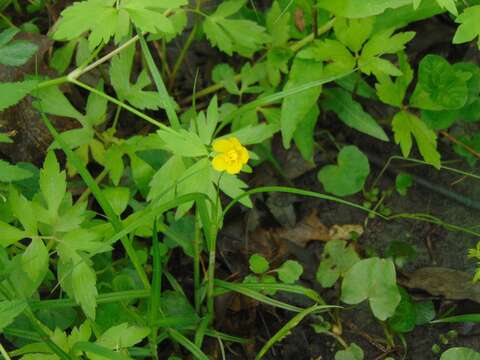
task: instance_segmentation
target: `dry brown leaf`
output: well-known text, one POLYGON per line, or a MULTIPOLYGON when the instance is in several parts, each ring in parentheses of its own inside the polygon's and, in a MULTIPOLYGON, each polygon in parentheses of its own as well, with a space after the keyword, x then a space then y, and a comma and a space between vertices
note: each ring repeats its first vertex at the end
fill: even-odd
POLYGON ((294 13, 294 16, 295 24, 297 28, 300 32, 303 32, 305 29, 305 22, 304 15, 303 11, 299 8, 297 8, 294 13))
POLYGON ((330 240, 329 229, 320 220, 317 214, 317 211, 313 210, 307 217, 303 219, 292 228, 283 228, 276 231, 276 235, 281 238, 286 239, 300 246, 305 247, 308 242, 313 240, 322 241, 326 241, 330 240))
POLYGON ((328 241, 333 239, 342 240, 348 240, 352 238, 351 233, 354 232, 359 235, 363 235, 363 227, 360 225, 351 224, 341 225, 334 225, 330 228, 329 228, 321 222, 316 210, 312 210, 310 214, 296 225, 294 228, 284 228, 276 231, 277 236, 281 238, 286 239, 302 247, 306 246, 309 241, 328 241))
POLYGON ((410 274, 408 280, 405 285, 410 288, 419 289, 423 290, 435 296, 441 296, 450 300, 469 300, 480 303, 480 284, 472 282, 472 276, 468 273, 452 269, 439 267, 426 267, 417 270, 410 274))
POLYGON ((330 228, 329 233, 330 239, 341 240, 348 240, 352 239, 352 233, 356 233, 359 237, 360 236, 362 235, 364 231, 362 225, 356 224, 346 224, 344 225, 334 225, 330 228))

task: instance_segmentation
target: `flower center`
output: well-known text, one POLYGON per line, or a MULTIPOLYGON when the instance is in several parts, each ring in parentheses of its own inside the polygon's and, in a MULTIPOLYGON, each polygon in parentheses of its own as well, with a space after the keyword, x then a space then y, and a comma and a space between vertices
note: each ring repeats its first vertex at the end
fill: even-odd
POLYGON ((233 150, 230 150, 226 152, 225 155, 227 162, 232 163, 238 161, 238 155, 237 151, 233 150))

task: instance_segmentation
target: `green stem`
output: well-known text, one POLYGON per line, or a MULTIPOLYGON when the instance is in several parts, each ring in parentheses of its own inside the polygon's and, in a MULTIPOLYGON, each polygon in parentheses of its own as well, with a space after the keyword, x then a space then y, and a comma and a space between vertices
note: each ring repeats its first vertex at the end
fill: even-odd
POLYGON ((154 219, 152 239, 153 267, 152 282, 150 299, 149 324, 151 328, 150 343, 154 358, 158 360, 157 345, 158 326, 154 325, 157 319, 160 307, 160 302, 162 286, 162 264, 159 246, 157 226, 157 219, 154 219))
POLYGON ((194 273, 194 301, 195 309, 198 315, 200 312, 200 305, 201 301, 200 286, 200 255, 201 239, 200 218, 198 212, 195 215, 195 225, 194 248, 194 257, 193 261, 194 273))
POLYGON ((112 129, 115 129, 116 132, 116 129, 119 119, 122 107, 118 106, 117 107, 115 114, 114 120, 112 125, 112 129))
POLYGON ((37 85, 37 89, 60 85, 69 81, 67 76, 63 76, 61 77, 60 77, 44 81, 37 85))
MULTIPOLYGON (((209 246, 209 264, 207 272, 208 281, 207 294, 207 315, 210 319, 214 319, 214 283, 215 277, 216 255, 216 247, 217 235, 218 223, 216 214, 219 205, 220 197, 220 183, 222 175, 219 176, 217 187, 217 192, 216 203, 212 207, 211 213, 213 218, 215 215, 215 221, 210 221, 209 227, 206 227, 206 236, 209 246)), ((202 210, 207 213, 206 215, 208 216, 208 209, 202 210)))
POLYGON ((164 83, 162 78, 156 65, 146 42, 142 34, 139 32, 139 37, 142 51, 147 63, 147 65, 152 76, 156 86, 161 99, 163 100, 163 105, 167 114, 168 119, 172 128, 175 130, 179 130, 181 127, 178 117, 176 113, 174 103, 170 97, 164 83))
POLYGON ((24 312, 24 313, 32 325, 35 330, 40 336, 40 337, 55 354, 63 360, 72 360, 72 357, 66 353, 54 342, 50 338, 50 337, 39 324, 39 322, 29 307, 24 312))
POLYGON ((73 71, 67 76, 70 81, 74 79, 78 79, 82 75, 87 72, 88 72, 109 60, 114 56, 137 41, 138 41, 140 36, 136 35, 114 50, 104 56, 93 63, 85 67, 81 66, 73 71))
POLYGON ((6 360, 11 360, 10 356, 8 354, 0 342, 0 353, 3 357, 6 360))
POLYGON ((170 131, 170 128, 149 116, 126 104, 122 102, 115 98, 108 95, 103 92, 92 87, 75 79, 69 79, 69 83, 70 82, 91 92, 96 94, 125 109, 136 115, 142 119, 156 126, 165 130, 170 131))
POLYGON ((187 40, 182 48, 178 58, 174 65, 171 75, 169 79, 169 88, 171 89, 173 87, 178 72, 193 41, 195 37, 197 30, 198 25, 196 24, 195 24, 187 40))
MULTIPOLYGON (((196 35, 199 23, 198 14, 195 15, 194 25, 191 32, 184 45, 175 64, 169 80, 169 88, 171 89, 173 86, 178 72, 193 41, 196 35)), ((201 0, 196 0, 196 10, 199 11, 201 10, 201 0)))
MULTIPOLYGON (((86 200, 91 193, 91 191, 90 187, 86 187, 88 188, 82 193, 78 199, 77 198, 76 204, 80 203, 86 200)), ((109 170, 105 169, 95 178, 95 182, 98 184, 108 175, 108 171, 109 170)))
POLYGON ((8 26, 18 29, 18 27, 9 20, 8 17, 6 17, 1 11, 0 13, 0 19, 2 19, 8 26))

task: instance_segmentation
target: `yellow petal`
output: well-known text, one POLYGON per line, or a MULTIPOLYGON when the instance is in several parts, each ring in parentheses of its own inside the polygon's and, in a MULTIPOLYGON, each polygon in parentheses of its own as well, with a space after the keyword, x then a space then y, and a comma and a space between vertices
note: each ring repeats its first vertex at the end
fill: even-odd
POLYGON ((213 149, 217 152, 226 152, 232 149, 232 145, 230 141, 225 139, 218 139, 220 140, 215 140, 213 144, 213 149))
POLYGON ((236 137, 233 137, 228 139, 231 143, 233 146, 234 147, 238 149, 239 147, 243 147, 242 145, 236 137))
POLYGON ((246 148, 242 146, 240 150, 240 160, 242 164, 246 164, 248 162, 249 158, 249 154, 246 148))
POLYGON ((212 163, 213 168, 217 171, 223 171, 227 169, 227 163, 224 155, 218 155, 213 158, 212 163))
POLYGON ((239 173, 242 167, 242 164, 239 162, 233 162, 229 164, 227 164, 227 169, 226 167, 227 173, 234 175, 239 173))

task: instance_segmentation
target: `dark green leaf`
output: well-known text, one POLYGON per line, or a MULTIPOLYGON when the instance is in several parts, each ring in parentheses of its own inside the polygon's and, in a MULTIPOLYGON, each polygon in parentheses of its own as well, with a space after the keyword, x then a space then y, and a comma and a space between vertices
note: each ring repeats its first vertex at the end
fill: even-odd
POLYGON ((336 88, 325 91, 326 99, 323 104, 327 110, 334 111, 343 122, 349 126, 359 131, 383 141, 389 141, 388 137, 381 127, 371 115, 364 111, 362 107, 358 102, 354 101, 350 93, 340 88, 336 88))

